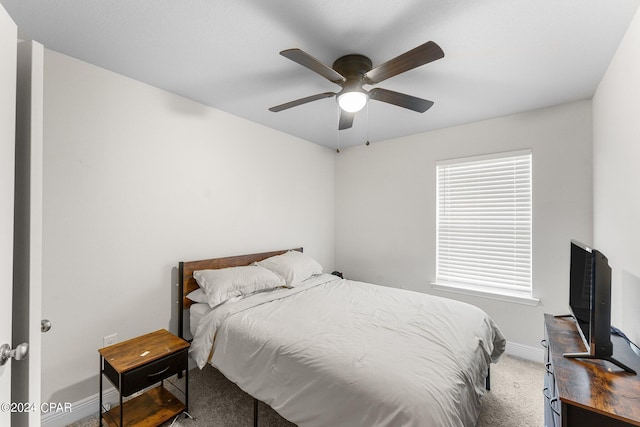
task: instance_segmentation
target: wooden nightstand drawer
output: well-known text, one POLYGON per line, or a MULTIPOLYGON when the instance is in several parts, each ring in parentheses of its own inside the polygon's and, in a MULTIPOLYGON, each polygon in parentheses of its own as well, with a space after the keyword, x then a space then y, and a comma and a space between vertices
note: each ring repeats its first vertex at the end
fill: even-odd
POLYGON ((182 371, 187 365, 187 349, 174 353, 158 360, 129 371, 122 374, 122 384, 119 384, 119 375, 109 363, 105 363, 104 369, 104 373, 110 380, 122 393, 126 397, 140 390, 151 386, 158 382, 182 371))

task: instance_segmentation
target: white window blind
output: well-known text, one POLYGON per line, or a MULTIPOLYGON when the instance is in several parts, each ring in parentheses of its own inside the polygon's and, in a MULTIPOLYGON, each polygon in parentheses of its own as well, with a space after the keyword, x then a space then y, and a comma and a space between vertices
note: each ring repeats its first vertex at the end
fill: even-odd
POLYGON ((531 150, 517 152, 437 162, 437 238, 436 283, 491 292, 531 295, 531 241, 532 229, 531 150))

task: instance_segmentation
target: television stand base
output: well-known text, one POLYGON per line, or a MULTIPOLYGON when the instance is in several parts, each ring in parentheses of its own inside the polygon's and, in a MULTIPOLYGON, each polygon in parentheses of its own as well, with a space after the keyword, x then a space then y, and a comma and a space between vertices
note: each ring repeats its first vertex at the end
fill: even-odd
POLYGON ((622 363, 610 356, 594 356, 589 353, 585 352, 579 353, 564 353, 563 356, 567 358, 573 358, 592 359, 603 360, 611 362, 625 371, 632 374, 636 375, 636 371, 622 363))

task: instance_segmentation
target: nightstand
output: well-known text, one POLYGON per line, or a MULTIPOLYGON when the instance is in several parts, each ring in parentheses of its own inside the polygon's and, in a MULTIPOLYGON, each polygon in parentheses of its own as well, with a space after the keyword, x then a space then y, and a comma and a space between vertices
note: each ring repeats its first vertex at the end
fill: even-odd
POLYGON ((163 329, 100 349, 100 375, 99 420, 100 426, 103 418, 109 426, 156 426, 170 419, 174 416, 188 410, 188 353, 189 343, 163 329), (102 390, 103 376, 107 377, 119 392, 120 398, 119 405, 102 414, 102 390), (164 387, 164 380, 185 371, 184 402, 181 401, 164 387), (146 389, 147 390, 124 402, 124 397, 127 397, 146 389), (158 383, 157 387, 149 388, 158 383))

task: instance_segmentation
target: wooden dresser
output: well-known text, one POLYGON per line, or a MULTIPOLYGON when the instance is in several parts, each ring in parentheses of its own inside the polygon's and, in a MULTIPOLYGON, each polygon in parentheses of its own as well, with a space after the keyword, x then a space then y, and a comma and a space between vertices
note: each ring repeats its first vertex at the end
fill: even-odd
MULTIPOLYGON (((546 371, 543 392, 545 396, 545 427, 579 427, 602 426, 610 427, 629 426, 640 426, 640 376, 627 373, 611 363, 600 360, 571 359, 563 357, 563 353, 585 351, 584 345, 572 318, 556 318, 552 315, 545 313, 545 365, 546 371)), ((640 373, 640 358, 622 338, 612 335, 615 358, 640 373)))

